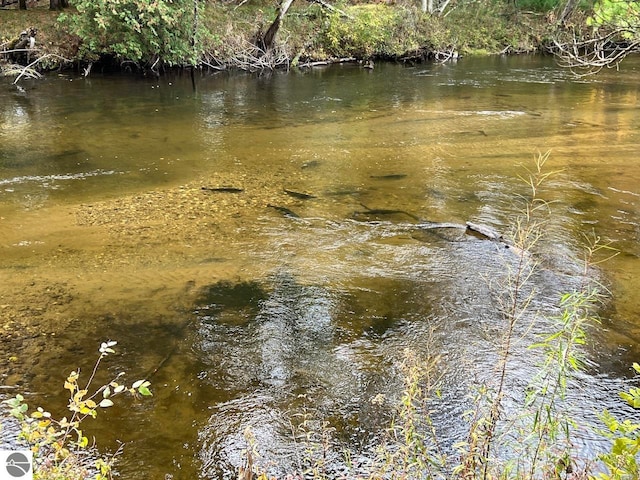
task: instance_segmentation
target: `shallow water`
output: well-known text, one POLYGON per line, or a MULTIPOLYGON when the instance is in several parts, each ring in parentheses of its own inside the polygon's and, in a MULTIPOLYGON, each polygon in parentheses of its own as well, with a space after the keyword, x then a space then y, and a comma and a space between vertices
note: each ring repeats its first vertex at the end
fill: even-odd
MULTIPOLYGON (((330 467, 336 476, 346 468, 340 449, 350 448, 355 465, 370 461, 372 448, 387 425, 401 389, 399 370, 405 349, 443 355, 443 398, 436 403, 435 420, 446 444, 461 435, 469 385, 492 374, 503 326, 496 308, 496 292, 515 255, 500 244, 467 235, 463 228, 421 229, 430 222, 481 223, 508 234, 528 191, 521 179, 539 152, 551 151, 545 170, 554 172, 540 191, 553 210, 544 243, 541 269, 533 278, 538 311, 550 313, 559 295, 581 284, 584 235, 593 233, 614 244, 621 254, 592 271, 611 289, 611 300, 601 312, 602 323, 592 328, 587 370, 571 394, 586 425, 602 407, 624 412, 616 397, 638 356, 639 156, 638 62, 628 61, 623 70, 577 81, 546 57, 464 59, 457 64, 405 66, 379 64, 373 71, 347 66, 258 76, 221 74, 201 77, 194 93, 189 78, 164 78, 156 82, 125 77, 52 77, 17 90, 5 85, 0 92, 0 267, 5 286, 0 303, 34 317, 35 333, 5 341, 5 350, 6 384, 27 391, 30 402, 65 407, 61 385, 67 372, 80 365, 87 372, 101 340, 118 339, 118 354, 106 369, 151 378, 154 398, 112 409, 90 427, 101 445, 114 450, 119 439, 127 443, 118 468, 123 478, 232 478, 247 446, 243 434, 250 425, 265 463, 275 459, 281 468, 298 468, 290 427, 308 417, 307 428, 316 429, 322 419, 336 429, 330 467), (182 185, 242 188, 236 193, 195 190, 198 202, 210 202, 215 215, 202 221, 182 185), (169 197, 176 200, 158 213, 153 207, 169 197)), ((530 355, 519 349, 512 366, 508 403, 517 401, 535 371, 530 355)), ((584 427, 576 434, 579 454, 593 453, 600 445, 584 427)), ((518 333, 532 335, 549 327, 541 321, 530 332, 524 323, 518 333)))

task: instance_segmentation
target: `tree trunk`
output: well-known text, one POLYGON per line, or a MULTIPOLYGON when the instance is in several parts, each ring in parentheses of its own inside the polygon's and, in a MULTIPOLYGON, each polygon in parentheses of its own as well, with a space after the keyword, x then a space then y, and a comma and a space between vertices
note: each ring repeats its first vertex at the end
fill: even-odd
POLYGON ((260 45, 259 46, 266 52, 272 49, 275 41, 275 37, 280 27, 282 21, 288 10, 292 4, 294 0, 283 0, 278 11, 276 18, 267 31, 262 37, 259 41, 260 45))
POLYGON ((50 0, 50 10, 62 10, 63 7, 62 0, 50 0))
POLYGON ((434 13, 434 1, 432 0, 422 0, 423 12, 426 13, 430 13, 430 14, 434 13))
POLYGON ((579 0, 567 0, 567 1, 558 19, 560 24, 564 25, 568 19, 574 11, 579 4, 579 0))
POLYGON ((26 0, 19 0, 19 9, 22 10, 26 10, 27 8, 26 4, 26 0))

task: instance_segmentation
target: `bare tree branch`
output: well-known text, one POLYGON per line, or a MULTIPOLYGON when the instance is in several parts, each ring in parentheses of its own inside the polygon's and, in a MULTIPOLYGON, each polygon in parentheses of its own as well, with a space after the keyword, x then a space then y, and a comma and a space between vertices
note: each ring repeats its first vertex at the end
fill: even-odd
POLYGON ((308 0, 312 3, 317 3, 331 11, 337 13, 346 18, 348 18, 352 20, 355 18, 344 11, 340 9, 335 7, 324 0, 308 0))
POLYGON ((612 30, 597 37, 585 40, 579 40, 572 34, 570 39, 565 41, 555 38, 551 50, 556 56, 559 65, 570 69, 578 76, 583 76, 595 74, 604 68, 617 68, 622 60, 632 53, 640 52, 640 40, 636 40, 639 32, 630 27, 620 27, 612 30), (634 40, 623 40, 629 38, 634 40))
POLYGON ((41 76, 33 67, 40 62, 48 58, 57 58, 65 62, 71 62, 71 60, 65 58, 59 55, 55 54, 47 54, 38 58, 23 68, 22 71, 13 82, 14 85, 18 83, 23 76, 26 76, 30 78, 40 78, 41 76))

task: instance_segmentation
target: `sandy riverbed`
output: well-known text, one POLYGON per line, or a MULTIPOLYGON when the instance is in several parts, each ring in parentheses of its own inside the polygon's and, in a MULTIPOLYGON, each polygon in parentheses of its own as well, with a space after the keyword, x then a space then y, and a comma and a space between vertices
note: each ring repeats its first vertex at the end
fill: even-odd
POLYGON ((181 185, 129 195, 105 201, 36 209, 2 220, 2 288, 0 292, 0 342, 3 346, 0 356, 0 368, 5 386, 19 385, 35 356, 48 346, 47 337, 58 335, 74 322, 95 321, 144 308, 152 310, 155 315, 189 309, 202 286, 224 279, 238 280, 255 273, 256 265, 247 268, 248 259, 238 256, 242 249, 237 240, 239 232, 251 230, 251 224, 262 216, 279 214, 266 206, 272 201, 284 206, 295 204, 295 200, 283 193, 281 185, 272 185, 244 175, 223 178, 213 176, 181 185), (244 190, 236 193, 210 191, 203 187, 233 186, 244 190))

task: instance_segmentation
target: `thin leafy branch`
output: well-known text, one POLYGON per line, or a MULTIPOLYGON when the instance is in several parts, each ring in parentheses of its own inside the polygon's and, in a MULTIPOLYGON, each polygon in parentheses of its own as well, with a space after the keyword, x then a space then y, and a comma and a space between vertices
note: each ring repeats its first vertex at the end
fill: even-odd
POLYGON ((118 379, 125 374, 121 373, 110 381, 94 389, 92 386, 102 361, 109 355, 115 353, 113 348, 118 342, 108 340, 100 345, 98 357, 84 386, 80 386, 80 369, 72 371, 64 382, 64 389, 69 391, 69 400, 67 408, 71 414, 58 420, 48 411, 39 406, 29 414, 29 407, 22 395, 4 401, 10 408, 10 412, 21 424, 19 439, 34 452, 35 465, 34 470, 39 478, 85 478, 90 471, 96 480, 106 480, 112 477, 113 462, 120 450, 108 457, 100 457, 89 443, 82 426, 87 417, 96 418, 99 410, 105 409, 114 405, 113 398, 126 393, 136 398, 152 395, 149 382, 143 379, 135 381, 129 386, 119 383, 118 379))

